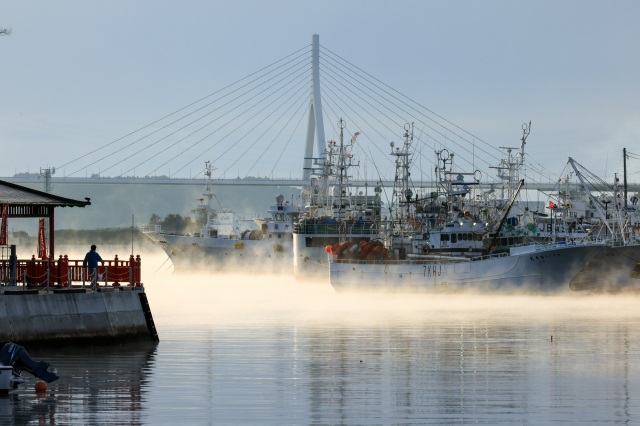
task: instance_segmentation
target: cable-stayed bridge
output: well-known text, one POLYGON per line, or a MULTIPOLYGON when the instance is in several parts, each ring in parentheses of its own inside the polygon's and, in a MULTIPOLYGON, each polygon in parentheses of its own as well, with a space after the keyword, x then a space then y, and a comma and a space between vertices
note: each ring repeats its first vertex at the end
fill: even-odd
MULTIPOLYGON (((340 134, 339 122, 343 120, 346 138, 353 142, 350 149, 359 166, 351 169, 350 181, 356 186, 375 185, 392 186, 395 167, 389 143, 402 139, 407 123, 413 124, 412 178, 416 186, 435 186, 433 170, 437 167, 436 153, 445 149, 455 156, 452 171, 479 173, 488 187, 502 184, 495 169, 505 158, 505 149, 488 143, 388 85, 320 43, 318 35, 313 35, 311 43, 244 77, 129 133, 109 142, 88 144, 95 148, 45 171, 44 183, 139 184, 202 184, 206 160, 214 164, 214 185, 302 186, 307 185, 311 170, 322 164, 328 142, 337 140, 340 134)), ((554 189, 561 171, 548 171, 535 159, 523 153, 524 164, 520 172, 529 188, 554 189)), ((17 183, 33 180, 33 176, 15 177, 7 179, 17 183)), ((514 124, 514 141, 521 135, 514 124)))
MULTIPOLYGON (((168 185, 203 186, 204 179, 184 178, 148 178, 114 177, 110 178, 100 177, 87 178, 61 177, 53 177, 48 181, 43 178, 33 177, 9 177, 1 179, 18 184, 41 184, 45 188, 56 184, 93 185, 138 185, 142 184, 155 185, 168 185)), ((309 182, 301 179, 237 179, 215 179, 210 182, 215 186, 254 186, 277 187, 305 187, 309 182)), ((389 180, 375 181, 351 180, 350 184, 355 188, 373 187, 377 185, 389 188, 394 187, 394 181, 389 180)), ((527 190, 553 191, 558 189, 558 182, 541 182, 527 184, 527 190)), ((437 187, 437 181, 416 181, 416 186, 431 188, 437 187)), ((480 188, 500 187, 502 182, 485 182, 476 186, 480 188)), ((640 183, 628 183, 628 192, 640 192, 640 183)))

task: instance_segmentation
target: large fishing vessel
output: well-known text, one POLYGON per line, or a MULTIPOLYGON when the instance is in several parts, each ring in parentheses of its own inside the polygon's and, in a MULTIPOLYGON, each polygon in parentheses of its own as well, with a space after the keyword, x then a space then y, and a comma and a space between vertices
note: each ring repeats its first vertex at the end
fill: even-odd
POLYGON ((304 213, 296 223, 293 232, 293 257, 294 273, 296 277, 321 277, 326 279, 328 263, 327 256, 327 247, 345 241, 369 241, 378 237, 380 230, 382 205, 381 196, 381 186, 374 186, 373 195, 368 195, 368 187, 363 192, 351 185, 349 171, 353 167, 357 166, 353 156, 353 147, 359 133, 355 133, 348 144, 344 144, 344 135, 345 121, 339 120, 340 142, 330 141, 323 157, 312 171, 313 175, 309 186, 305 191, 306 204, 304 213))
MULTIPOLYGON (((439 249, 432 252, 433 244, 428 235, 416 230, 416 226, 424 221, 409 200, 406 180, 399 185, 402 191, 393 191, 396 198, 400 195, 405 198, 393 202, 397 209, 392 223, 388 225, 388 235, 378 241, 355 243, 347 241, 332 247, 329 267, 331 284, 337 290, 352 289, 442 291, 524 291, 541 292, 590 290, 595 291, 634 289, 640 287, 640 250, 635 203, 632 209, 617 208, 611 216, 605 211, 607 199, 620 200, 617 186, 606 186, 612 195, 601 194, 598 198, 591 193, 583 176, 583 168, 572 159, 568 159, 589 199, 588 203, 600 219, 589 218, 585 221, 566 214, 564 220, 573 218, 574 230, 589 223, 589 232, 571 232, 545 243, 545 238, 555 237, 555 226, 549 230, 549 235, 540 235, 542 228, 535 222, 532 227, 520 227, 512 234, 519 236, 518 242, 511 238, 507 247, 498 247, 498 239, 509 240, 502 231, 523 184, 522 180, 510 192, 511 196, 496 228, 487 222, 483 240, 483 252, 470 255, 463 249, 439 249)), ((404 155, 398 155, 396 179, 407 175, 410 139, 405 137, 404 155)), ((463 238, 474 233, 456 232, 456 240, 466 241, 473 254, 478 249, 477 238, 463 238)), ((434 234, 453 236, 455 230, 444 223, 434 234)))
POLYGON ((268 209, 266 217, 248 220, 229 210, 214 211, 210 203, 214 195, 211 182, 212 168, 210 162, 205 163, 205 189, 195 216, 205 218, 205 225, 197 232, 187 233, 169 232, 163 231, 160 225, 145 225, 143 233, 165 251, 172 262, 175 271, 207 270, 269 272, 279 272, 292 273, 292 236, 294 224, 302 212, 301 207, 284 200, 284 196, 280 195, 276 197, 275 204, 268 209))
POLYGON ((546 292, 565 290, 620 290, 639 287, 640 283, 640 245, 616 246, 604 243, 572 244, 560 243, 545 245, 536 244, 511 248, 509 252, 469 258, 440 255, 410 256, 404 260, 366 260, 341 258, 337 256, 330 262, 330 282, 336 290, 355 289, 433 291, 513 291, 546 292))

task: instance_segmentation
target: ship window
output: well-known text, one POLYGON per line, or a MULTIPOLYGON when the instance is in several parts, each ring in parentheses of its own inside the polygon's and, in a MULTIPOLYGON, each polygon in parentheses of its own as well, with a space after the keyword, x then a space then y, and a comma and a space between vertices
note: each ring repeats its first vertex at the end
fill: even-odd
POLYGON ((441 241, 449 241, 449 234, 441 234, 441 241))
POLYGON ((468 235, 467 233, 463 233, 462 235, 463 239, 463 241, 467 241, 468 239, 468 235))
POLYGON ((456 243, 457 241, 457 234, 453 233, 452 235, 451 233, 451 241, 452 243, 456 243))

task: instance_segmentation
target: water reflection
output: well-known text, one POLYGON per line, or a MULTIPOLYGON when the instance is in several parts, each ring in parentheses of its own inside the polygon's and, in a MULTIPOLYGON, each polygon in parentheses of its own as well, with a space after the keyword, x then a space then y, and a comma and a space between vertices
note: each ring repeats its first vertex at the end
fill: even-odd
MULTIPOLYGON (((394 424, 453 423, 480 421, 493 424, 564 422, 579 424, 595 419, 628 423, 638 407, 638 379, 627 373, 638 366, 638 344, 636 297, 595 296, 562 298, 558 297, 385 295, 338 295, 309 287, 297 287, 282 283, 263 288, 231 280, 236 293, 220 288, 212 292, 208 310, 193 300, 190 311, 190 341, 208 341, 211 367, 207 418, 235 424, 257 423, 266 424, 394 424), (207 329, 206 338, 197 331, 207 329)), ((176 317, 165 330, 177 333, 182 328, 176 317)), ((213 288, 223 283, 209 283, 213 288)))
POLYGON ((61 377, 42 398, 35 395, 32 384, 0 401, 0 424, 9 419, 14 424, 269 424, 454 424, 475 422, 488 424, 603 423, 640 423, 640 342, 638 296, 534 297, 515 296, 336 294, 325 283, 299 283, 279 277, 261 276, 174 276, 145 283, 161 341, 155 346, 69 350, 53 348, 28 349, 33 357, 54 363, 61 377))
MULTIPOLYGON (((34 389, 35 377, 0 400, 0 424, 110 424, 133 425, 142 424, 142 412, 144 408, 144 392, 148 389, 147 384, 154 370, 154 360, 157 349, 155 343, 145 343, 88 348, 72 347, 30 349, 30 353, 34 359, 46 360, 56 367, 61 379, 49 385, 46 392, 36 393, 34 389)), ((26 373, 22 373, 26 377, 31 377, 26 373)))

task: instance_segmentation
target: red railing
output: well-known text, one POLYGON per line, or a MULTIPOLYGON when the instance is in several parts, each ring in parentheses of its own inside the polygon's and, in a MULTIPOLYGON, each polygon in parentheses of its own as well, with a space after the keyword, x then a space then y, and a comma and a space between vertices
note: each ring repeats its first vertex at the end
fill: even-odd
MULTIPOLYGON (((70 260, 66 254, 57 260, 51 259, 36 259, 34 255, 30 260, 17 260, 16 265, 15 282, 30 286, 47 286, 68 287, 76 283, 82 283, 82 285, 91 285, 91 273, 87 267, 83 267, 83 260, 70 260)), ((97 269, 97 285, 111 286, 119 286, 123 284, 136 287, 142 286, 141 277, 141 259, 139 255, 135 256, 131 255, 128 260, 120 260, 116 254, 114 260, 105 260, 103 265, 99 265, 97 269)), ((9 260, 4 259, 0 261, 0 283, 4 285, 10 284, 11 274, 9 260)))

